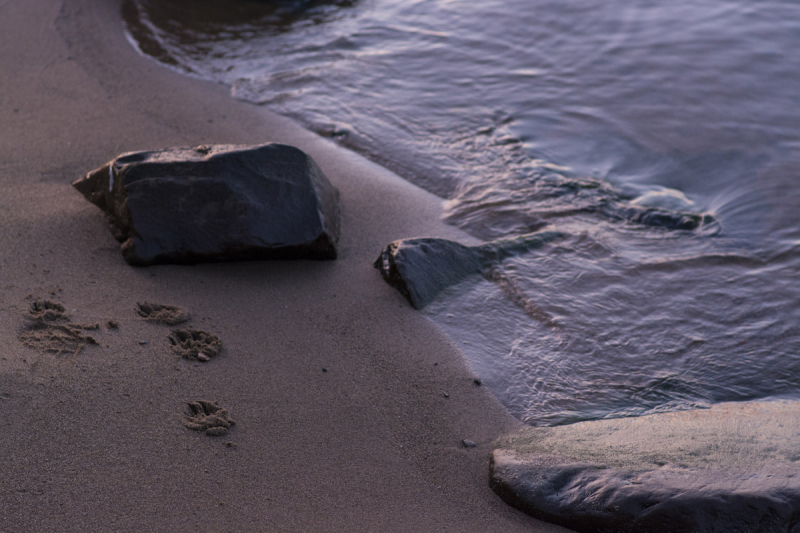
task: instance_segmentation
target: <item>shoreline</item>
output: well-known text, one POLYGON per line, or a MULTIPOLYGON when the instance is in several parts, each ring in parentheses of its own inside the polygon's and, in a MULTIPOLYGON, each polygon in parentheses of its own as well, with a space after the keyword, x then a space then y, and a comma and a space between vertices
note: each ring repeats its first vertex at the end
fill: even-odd
POLYGON ((5 193, 0 201, 3 289, 0 328, 6 346, 0 359, 0 407, 4 411, 1 531, 174 531, 192 528, 203 531, 566 531, 523 515, 500 500, 488 486, 489 458, 496 438, 520 426, 483 387, 477 387, 460 351, 432 322, 410 307, 374 270, 371 263, 389 241, 423 235, 465 240, 467 236, 440 221, 441 200, 411 185, 386 170, 266 109, 232 99, 225 87, 180 75, 138 55, 122 35, 121 0, 33 0, 22 3, 0 2, 0 45, 2 52, 0 111, 5 126, 0 135, 0 180, 5 193), (214 143, 256 144, 270 141, 291 144, 310 154, 341 193, 342 231, 337 262, 282 261, 134 268, 126 265, 100 211, 71 188, 71 182, 123 152, 214 143), (74 321, 102 324, 93 334, 98 343, 72 355, 36 352, 17 341, 29 303, 47 298, 64 304, 74 321), (143 321, 133 310, 140 301, 179 305, 193 313, 190 325, 221 336, 224 352, 205 365, 179 359, 168 350, 168 327, 143 321), (185 429, 181 421, 186 401, 217 400, 237 422, 227 436, 215 438, 185 429), (460 446, 463 438, 479 443, 473 450, 460 446), (120 325, 116 330, 103 326, 111 319, 120 325))

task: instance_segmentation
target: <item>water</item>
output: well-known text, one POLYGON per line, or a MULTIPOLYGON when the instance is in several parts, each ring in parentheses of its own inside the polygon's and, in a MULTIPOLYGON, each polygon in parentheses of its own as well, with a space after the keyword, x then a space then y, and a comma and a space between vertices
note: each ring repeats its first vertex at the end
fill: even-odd
POLYGON ((446 199, 446 219, 485 241, 553 228, 570 236, 544 248, 503 261, 487 279, 477 277, 447 291, 424 310, 461 344, 477 373, 516 417, 536 426, 707 406, 716 402, 782 396, 797 398, 800 391, 800 51, 800 4, 788 1, 709 0, 705 2, 637 0, 486 0, 429 0, 185 1, 129 0, 122 10, 132 42, 143 52, 184 73, 228 84, 235 98, 265 105, 369 157, 446 199))

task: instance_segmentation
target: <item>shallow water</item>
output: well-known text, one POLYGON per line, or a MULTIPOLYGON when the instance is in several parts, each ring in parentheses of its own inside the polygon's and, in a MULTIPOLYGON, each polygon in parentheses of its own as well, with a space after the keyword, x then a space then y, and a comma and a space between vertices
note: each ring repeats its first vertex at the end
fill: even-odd
POLYGON ((545 425, 703 406, 716 402, 779 396, 798 397, 800 374, 800 53, 800 4, 786 1, 655 2, 651 0, 571 1, 362 0, 258 2, 129 0, 122 9, 133 45, 174 69, 231 85, 234 97, 269 106, 389 167, 407 179, 446 198, 446 219, 485 241, 551 228, 571 235, 543 249, 505 260, 487 280, 477 277, 447 291, 425 310, 463 347, 477 373, 513 413, 530 424, 545 425))

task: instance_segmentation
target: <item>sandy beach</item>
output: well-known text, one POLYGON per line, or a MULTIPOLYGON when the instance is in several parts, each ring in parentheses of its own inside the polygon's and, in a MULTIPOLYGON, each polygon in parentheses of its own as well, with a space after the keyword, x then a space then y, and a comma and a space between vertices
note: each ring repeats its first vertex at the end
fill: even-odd
POLYGON ((225 87, 182 76, 139 56, 124 38, 118 0, 0 0, 0 271, 0 412, 0 495, 0 530, 11 532, 84 531, 566 531, 528 517, 504 504, 487 485, 492 441, 519 426, 472 376, 457 347, 381 279, 371 264, 388 241, 420 235, 467 239, 439 221, 440 201, 373 164, 263 109, 233 100, 225 87), (134 268, 125 263, 100 211, 70 186, 72 182, 123 152, 214 143, 255 144, 274 141, 291 144, 309 152, 341 194, 342 232, 337 262, 283 261, 134 268), (43 300, 62 303, 73 322, 100 328, 85 332, 98 342, 73 353, 40 352, 19 342, 31 302, 43 300), (135 311, 137 301, 182 306, 192 314, 188 326, 220 336, 224 350, 207 364, 181 359, 170 350, 167 325, 144 321, 135 311), (237 423, 226 436, 211 437, 183 426, 186 401, 211 400, 228 409, 237 423), (463 438, 478 442, 476 449, 462 447, 463 438))

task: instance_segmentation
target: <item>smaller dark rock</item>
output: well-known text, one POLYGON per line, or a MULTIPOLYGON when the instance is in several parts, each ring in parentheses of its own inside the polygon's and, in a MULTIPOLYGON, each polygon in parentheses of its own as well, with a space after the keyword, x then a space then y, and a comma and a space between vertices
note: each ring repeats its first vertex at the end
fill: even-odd
POLYGON ((395 241, 389 244, 374 263, 374 267, 379 270, 384 280, 403 294, 413 307, 420 310, 430 303, 441 291, 470 277, 487 271, 494 265, 511 256, 538 248, 549 242, 564 236, 564 234, 555 232, 539 232, 508 239, 501 239, 478 246, 467 246, 450 240, 434 238, 419 238, 395 241))
POLYGON ((478 378, 475 378, 473 381, 476 386, 481 386, 482 384, 482 380, 478 378))
POLYGON ((463 447, 466 448, 475 448, 479 445, 477 443, 473 441, 468 439, 464 439, 462 442, 463 447))
POLYGON ((424 238, 396 241, 389 244, 374 264, 386 282, 398 290, 416 309, 421 309, 431 302, 441 290, 481 271, 482 267, 481 259, 474 249, 452 241, 441 239, 424 238))

